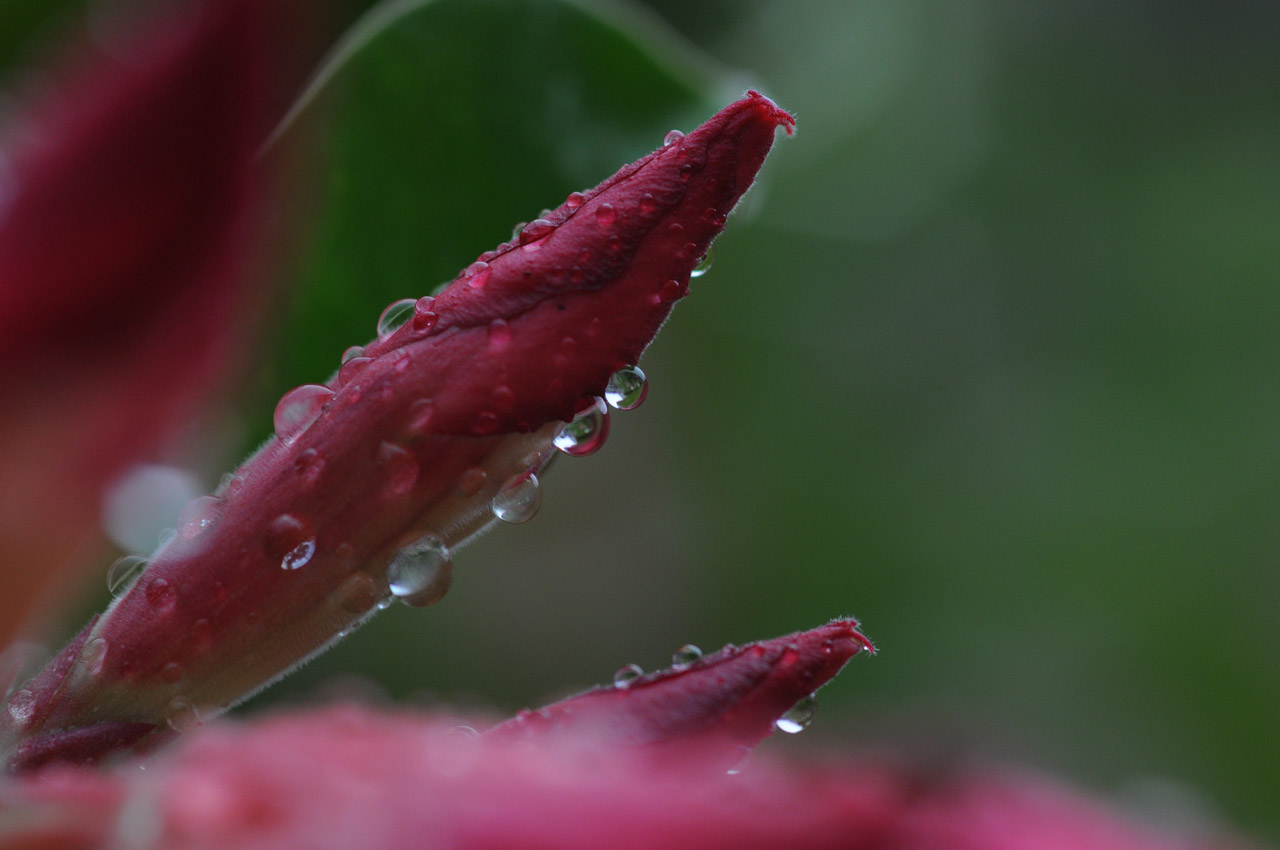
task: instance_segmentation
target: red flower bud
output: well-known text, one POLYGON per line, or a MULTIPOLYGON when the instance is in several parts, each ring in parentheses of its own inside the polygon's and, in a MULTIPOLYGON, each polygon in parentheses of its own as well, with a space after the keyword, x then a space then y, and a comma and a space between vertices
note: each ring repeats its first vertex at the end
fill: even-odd
POLYGON ((204 501, 130 589, 83 634, 53 686, 23 689, 35 708, 8 734, 12 741, 102 723, 149 723, 179 728, 209 718, 322 649, 377 610, 396 588, 408 602, 434 602, 448 573, 448 552, 498 516, 526 520, 539 499, 537 476, 553 454, 552 440, 586 403, 603 393, 612 373, 637 360, 686 288, 691 273, 760 167, 778 126, 791 127, 791 116, 754 91, 690 133, 620 171, 592 191, 571 195, 562 206, 470 266, 438 297, 388 308, 375 339, 328 384, 298 388, 284 397, 276 415, 278 433, 216 495, 204 501))

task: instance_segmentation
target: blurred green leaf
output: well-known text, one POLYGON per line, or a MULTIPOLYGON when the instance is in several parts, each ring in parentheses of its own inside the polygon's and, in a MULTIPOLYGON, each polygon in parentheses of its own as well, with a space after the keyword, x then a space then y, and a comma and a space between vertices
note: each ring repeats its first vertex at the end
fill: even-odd
MULTIPOLYGON (((338 44, 289 118, 277 144, 287 149, 320 141, 321 175, 313 240, 299 261, 288 316, 280 325, 260 404, 267 406, 292 385, 321 380, 336 368, 343 348, 370 340, 379 312, 392 300, 428 294, 481 253, 508 238, 513 225, 557 204, 571 191, 591 186, 623 164, 657 146, 667 128, 694 125, 717 106, 712 97, 718 72, 677 45, 661 27, 621 7, 532 0, 473 2, 386 2, 370 10, 338 44)), ((250 416, 261 438, 270 415, 250 416)))

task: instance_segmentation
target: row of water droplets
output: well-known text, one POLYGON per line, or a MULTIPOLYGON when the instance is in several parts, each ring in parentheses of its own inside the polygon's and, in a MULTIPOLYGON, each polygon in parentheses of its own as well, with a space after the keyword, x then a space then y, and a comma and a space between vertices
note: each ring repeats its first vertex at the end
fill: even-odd
MULTIPOLYGON (((816 695, 810 694, 800 700, 775 721, 776 728, 784 733, 793 734, 801 732, 811 724, 816 714, 817 702, 816 695)), ((672 654, 672 668, 677 671, 685 670, 702 658, 702 650, 694 644, 684 644, 672 654)), ((618 689, 626 690, 644 676, 644 670, 635 663, 623 666, 616 671, 613 678, 613 686, 618 689)))

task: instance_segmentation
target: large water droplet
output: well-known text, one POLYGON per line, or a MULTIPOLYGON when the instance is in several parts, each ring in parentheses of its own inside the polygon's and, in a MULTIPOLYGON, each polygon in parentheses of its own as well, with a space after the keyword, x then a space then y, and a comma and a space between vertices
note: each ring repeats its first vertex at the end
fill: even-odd
POLYGON ((566 199, 565 206, 570 210, 575 210, 582 206, 585 199, 585 196, 580 192, 571 192, 566 199))
POLYGON ((612 374, 606 387, 604 398, 609 405, 620 410, 631 410, 641 405, 647 396, 648 388, 645 373, 637 366, 626 366, 612 374))
POLYGON ((338 386, 344 387, 351 383, 372 361, 372 358, 361 356, 356 356, 343 362, 338 371, 338 386))
POLYGON ((541 504, 542 492, 536 473, 530 471, 516 476, 507 482, 494 497, 492 503, 492 511, 498 519, 511 523, 523 523, 533 518, 541 504))
POLYGON ((673 653, 672 660, 672 665, 677 668, 682 668, 687 667, 701 658, 703 653, 701 649, 695 645, 689 644, 685 644, 679 648, 673 653))
POLYGON ((544 218, 539 218, 525 225, 518 233, 518 240, 521 245, 527 245, 532 242, 542 239, 551 234, 555 227, 550 221, 544 218))
POLYGON ((638 664, 628 664, 618 669, 613 676, 613 685, 618 688, 625 688, 629 686, 644 675, 643 670, 638 664))
POLYGON ((215 497, 206 495, 195 499, 187 503, 178 515, 178 535, 184 539, 193 539, 199 536, 216 522, 220 507, 220 501, 215 497))
POLYGON ((377 335, 380 340, 389 336, 413 317, 415 304, 417 299, 407 298, 395 301, 388 305, 381 314, 377 323, 377 335))
POLYGON ((786 733, 793 734, 800 732, 812 723, 816 712, 817 704, 816 695, 810 694, 799 701, 790 709, 776 720, 775 724, 778 729, 786 733))
POLYGON ((302 432, 319 418, 325 407, 334 398, 334 393, 327 387, 319 385, 302 385, 291 390, 282 396, 275 410, 274 417, 274 425, 277 436, 287 443, 293 442, 302 432))
POLYGON ((392 594, 406 604, 416 607, 425 607, 440 601, 451 587, 453 571, 449 550, 442 539, 434 535, 428 535, 400 550, 387 567, 387 580, 392 594))
POLYGON ((713 247, 708 247, 707 251, 701 258, 690 273, 690 278, 697 278, 703 276, 711 268, 714 258, 713 254, 714 252, 713 247))
POLYGON ((609 203, 602 203, 597 207, 595 215, 597 223, 603 227, 610 227, 617 221, 617 212, 614 206, 609 203))
POLYGON ((347 348, 343 353, 340 360, 340 363, 345 363, 357 357, 362 357, 364 354, 364 347, 359 345, 354 345, 347 348))
POLYGON ((137 555, 126 555, 113 562, 107 572, 107 588, 114 597, 122 596, 125 592, 145 569, 148 563, 146 559, 137 555))
POLYGON ((666 281, 659 290, 657 298, 659 303, 671 303, 677 300, 683 296, 686 290, 684 285, 678 280, 672 279, 666 281))
POLYGON ((571 421, 565 424, 553 440, 555 447, 566 454, 577 457, 589 455, 599 450, 607 439, 610 428, 610 417, 598 399, 595 404, 582 411, 571 421))
POLYGON ((681 131, 677 129, 673 129, 666 134, 663 141, 664 148, 670 146, 682 140, 685 134, 681 131))
POLYGON ((314 556, 316 549, 316 542, 314 538, 308 538, 297 545, 283 556, 281 562, 282 569, 289 570, 297 570, 308 564, 314 556))

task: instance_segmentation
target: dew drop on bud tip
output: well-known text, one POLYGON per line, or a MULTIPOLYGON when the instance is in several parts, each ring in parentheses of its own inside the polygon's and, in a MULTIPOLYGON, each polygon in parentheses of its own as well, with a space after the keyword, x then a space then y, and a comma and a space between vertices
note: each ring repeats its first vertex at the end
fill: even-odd
POLYGON ((514 477, 503 486, 492 500, 492 512, 500 520, 511 523, 523 523, 533 518, 541 504, 542 498, 542 491, 536 474, 531 471, 514 477))
POLYGON ((379 317, 376 329, 378 338, 383 339, 391 335, 413 317, 416 299, 407 298, 394 301, 386 307, 379 317))
POLYGON ((609 405, 618 410, 631 410, 641 405, 647 396, 648 388, 645 373, 637 366, 626 366, 614 373, 610 378, 606 387, 604 398, 609 405))
POLYGON ((585 199, 585 196, 580 192, 573 192, 568 195, 565 203, 566 207, 571 210, 575 210, 582 206, 585 199))
POLYGON ((668 147, 682 140, 685 134, 681 131, 677 129, 673 129, 666 134, 663 141, 664 147, 668 147))
POLYGON ((701 258, 690 273, 690 278, 697 278, 703 276, 711 268, 713 261, 713 248, 709 246, 706 252, 701 258))
POLYGON ((810 725, 814 718, 817 706, 816 695, 810 694, 799 701, 775 721, 776 727, 781 731, 791 734, 798 733, 810 725))
POLYGON ((700 659, 703 653, 699 647, 691 644, 687 644, 682 646, 673 653, 672 660, 673 667, 680 668, 687 667, 700 659))
POLYGON ((628 687, 635 681, 643 676, 643 670, 638 664, 628 664, 618 669, 613 676, 613 685, 618 688, 624 688, 628 687))
POLYGON ((416 607, 425 607, 440 601, 451 587, 453 571, 450 553, 444 541, 436 535, 428 535, 400 550, 393 558, 387 568, 387 581, 392 594, 405 604, 416 607))
POLYGON ((319 418, 325 407, 334 397, 333 392, 327 387, 319 385, 302 385, 291 390, 282 396, 275 410, 274 417, 274 425, 277 436, 288 444, 294 441, 302 432, 319 418))
POLYGON ((565 454, 576 457, 587 456, 599 450, 607 439, 610 428, 610 421, 608 413, 598 401, 578 414, 573 420, 565 424, 553 440, 554 446, 565 454))
POLYGON ((106 580, 109 592, 115 597, 120 597, 143 571, 148 563, 146 559, 137 555, 127 555, 118 559, 108 568, 106 580))

